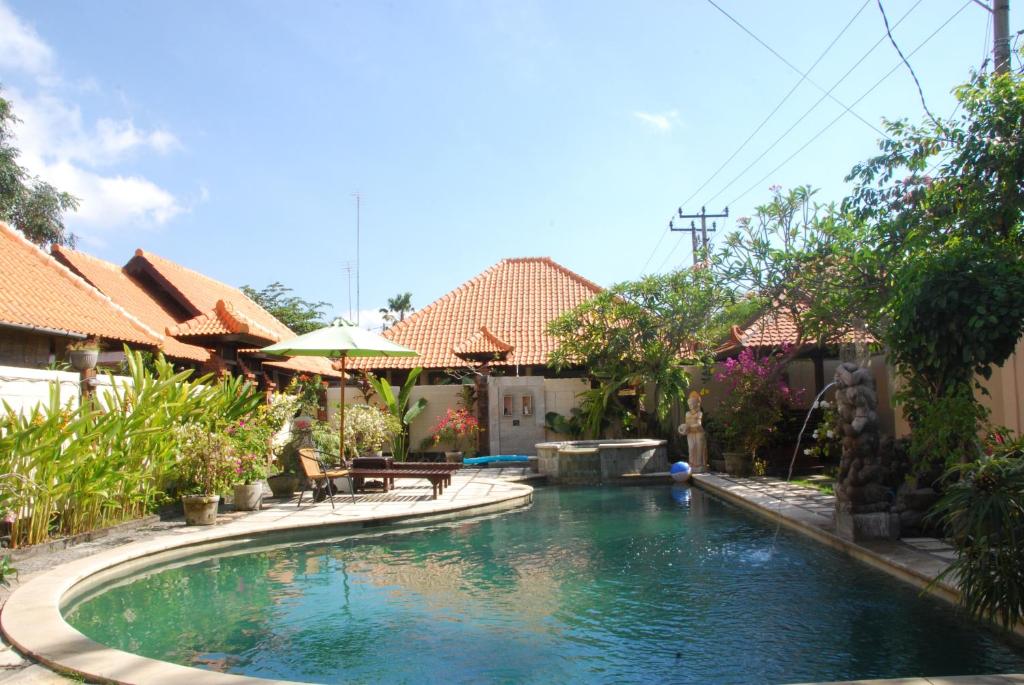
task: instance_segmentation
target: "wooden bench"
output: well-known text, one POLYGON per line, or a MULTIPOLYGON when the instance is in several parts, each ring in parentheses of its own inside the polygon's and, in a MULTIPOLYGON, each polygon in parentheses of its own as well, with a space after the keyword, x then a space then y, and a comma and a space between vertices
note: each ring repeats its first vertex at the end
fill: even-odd
POLYGON ((393 468, 387 469, 351 468, 347 475, 352 479, 354 491, 359 489, 367 478, 382 478, 384 492, 388 492, 393 486, 396 479, 425 479, 431 482, 433 499, 437 499, 438 495, 443 493, 443 488, 451 482, 451 471, 438 469, 415 469, 393 468))

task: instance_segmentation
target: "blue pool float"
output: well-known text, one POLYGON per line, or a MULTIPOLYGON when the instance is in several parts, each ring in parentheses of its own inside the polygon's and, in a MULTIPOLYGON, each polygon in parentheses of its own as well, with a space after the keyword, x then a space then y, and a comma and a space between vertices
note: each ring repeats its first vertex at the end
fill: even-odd
POLYGON ((528 462, 530 458, 526 455, 492 455, 469 458, 464 458, 462 462, 466 465, 476 465, 485 464, 493 462, 528 462))

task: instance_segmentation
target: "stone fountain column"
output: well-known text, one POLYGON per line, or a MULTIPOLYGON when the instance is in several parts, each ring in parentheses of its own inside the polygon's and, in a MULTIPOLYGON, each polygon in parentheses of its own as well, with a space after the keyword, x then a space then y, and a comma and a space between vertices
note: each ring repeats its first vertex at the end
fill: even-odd
POLYGON ((870 370, 850 362, 843 362, 834 374, 837 385, 836 398, 843 437, 841 459, 835 488, 836 500, 835 522, 837 535, 847 540, 892 540, 899 537, 899 516, 891 511, 891 492, 884 482, 885 468, 879 450, 880 440, 877 410, 877 395, 874 380, 870 370))

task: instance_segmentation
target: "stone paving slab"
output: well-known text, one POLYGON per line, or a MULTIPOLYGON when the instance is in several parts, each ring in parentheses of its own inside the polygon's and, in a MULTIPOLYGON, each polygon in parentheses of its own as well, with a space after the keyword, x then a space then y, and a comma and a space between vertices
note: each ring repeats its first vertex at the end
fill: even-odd
POLYGON ((1018 674, 1002 674, 1000 675, 960 676, 920 678, 909 678, 839 681, 835 681, 828 683, 805 683, 800 685, 1020 685, 1024 684, 1024 675, 1018 674))

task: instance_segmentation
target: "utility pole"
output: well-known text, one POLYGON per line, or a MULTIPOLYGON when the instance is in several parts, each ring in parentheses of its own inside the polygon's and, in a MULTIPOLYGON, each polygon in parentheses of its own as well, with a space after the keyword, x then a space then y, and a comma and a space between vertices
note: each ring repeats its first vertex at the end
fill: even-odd
POLYGON ((356 200, 356 217, 357 221, 356 226, 356 265, 355 269, 356 273, 356 325, 359 326, 360 322, 360 233, 361 211, 361 195, 358 191, 353 194, 356 200))
POLYGON ((694 221, 690 221, 690 228, 675 228, 672 219, 669 223, 670 231, 691 231, 694 266, 698 263, 698 229, 700 233, 700 251, 706 256, 709 250, 709 243, 708 232, 714 233, 717 228, 717 222, 713 222, 709 231, 707 224, 707 219, 726 218, 730 215, 727 206, 721 214, 707 214, 706 209, 702 205, 700 214, 683 214, 681 207, 676 211, 679 219, 701 219, 701 224, 699 230, 694 221))
POLYGON ((998 74, 1003 74, 1008 72, 1010 68, 1009 8, 1009 0, 992 0, 991 10, 993 17, 993 49, 994 71, 998 74))

